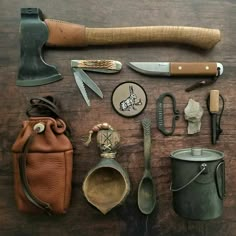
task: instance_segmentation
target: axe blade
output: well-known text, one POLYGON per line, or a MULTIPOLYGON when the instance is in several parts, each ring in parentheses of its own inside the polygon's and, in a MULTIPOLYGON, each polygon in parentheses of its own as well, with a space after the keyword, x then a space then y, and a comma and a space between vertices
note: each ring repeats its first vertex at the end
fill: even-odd
POLYGON ((48 64, 43 60, 42 53, 42 49, 48 38, 48 29, 45 23, 42 21, 43 15, 40 9, 36 8, 22 8, 21 13, 20 34, 21 58, 19 70, 16 85, 21 86, 37 86, 46 84, 54 82, 62 79, 61 74, 57 71, 56 67, 48 64))

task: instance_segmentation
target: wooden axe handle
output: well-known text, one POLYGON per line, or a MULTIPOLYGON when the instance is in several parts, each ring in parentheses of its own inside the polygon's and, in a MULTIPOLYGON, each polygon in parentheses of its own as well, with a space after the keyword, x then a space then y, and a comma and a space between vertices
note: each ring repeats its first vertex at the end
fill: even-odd
POLYGON ((47 43, 48 46, 71 47, 78 47, 90 45, 106 45, 121 44, 153 42, 151 43, 162 42, 183 43, 199 47, 205 49, 209 49, 215 46, 220 40, 220 31, 217 29, 213 29, 193 27, 171 26, 159 26, 137 27, 106 28, 86 28, 85 26, 51 19, 46 19, 45 22, 47 24, 49 31, 49 37, 47 43))

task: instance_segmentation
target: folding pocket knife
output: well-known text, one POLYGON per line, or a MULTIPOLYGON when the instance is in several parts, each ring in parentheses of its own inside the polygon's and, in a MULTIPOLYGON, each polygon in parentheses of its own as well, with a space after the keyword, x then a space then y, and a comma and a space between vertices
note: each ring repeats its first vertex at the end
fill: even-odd
POLYGON ((113 60, 71 60, 71 67, 74 68, 79 68, 86 71, 90 71, 102 73, 115 73, 119 72, 122 68, 122 66, 121 62, 113 60))
POLYGON ((101 90, 97 85, 84 71, 90 71, 102 73, 116 73, 120 71, 122 67, 122 65, 119 61, 109 60, 71 60, 71 66, 74 76, 77 85, 87 105, 90 106, 90 100, 88 96, 84 85, 86 85, 96 94, 101 98, 103 98, 103 94, 101 90))

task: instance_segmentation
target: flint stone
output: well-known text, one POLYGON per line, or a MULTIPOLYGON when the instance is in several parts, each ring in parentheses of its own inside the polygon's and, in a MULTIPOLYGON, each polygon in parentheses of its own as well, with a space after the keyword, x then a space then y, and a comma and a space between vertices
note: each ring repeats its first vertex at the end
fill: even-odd
POLYGON ((185 116, 184 116, 186 121, 187 119, 188 123, 188 134, 194 134, 200 132, 201 124, 201 119, 203 115, 203 110, 199 102, 194 101, 193 99, 189 99, 188 103, 184 110, 185 116))

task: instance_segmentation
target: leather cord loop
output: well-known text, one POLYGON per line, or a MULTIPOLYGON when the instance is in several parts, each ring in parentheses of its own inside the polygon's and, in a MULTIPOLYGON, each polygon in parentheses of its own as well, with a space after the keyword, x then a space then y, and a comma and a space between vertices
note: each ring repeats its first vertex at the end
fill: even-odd
POLYGON ((21 156, 19 158, 19 169, 21 182, 23 190, 24 193, 26 197, 32 204, 38 208, 42 209, 44 211, 49 215, 52 215, 52 209, 49 203, 47 203, 41 200, 35 196, 31 190, 29 183, 27 178, 26 171, 27 158, 28 148, 32 142, 34 137, 37 135, 39 130, 37 129, 33 131, 33 132, 26 141, 23 148, 21 156))
POLYGON ((27 110, 26 112, 27 116, 31 117, 32 116, 48 116, 56 118, 62 117, 60 113, 59 114, 59 110, 55 103, 56 103, 55 99, 51 96, 46 96, 48 97, 35 97, 30 100, 30 106, 27 110))
POLYGON ((57 119, 59 118, 62 123, 66 127, 65 134, 67 137, 71 138, 71 133, 70 128, 68 124, 63 118, 63 117, 60 113, 58 106, 58 102, 57 101, 54 97, 50 96, 45 96, 47 97, 35 97, 30 99, 30 105, 26 112, 26 115, 29 117, 37 117, 41 116, 43 117, 48 116, 57 119))

